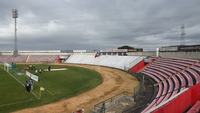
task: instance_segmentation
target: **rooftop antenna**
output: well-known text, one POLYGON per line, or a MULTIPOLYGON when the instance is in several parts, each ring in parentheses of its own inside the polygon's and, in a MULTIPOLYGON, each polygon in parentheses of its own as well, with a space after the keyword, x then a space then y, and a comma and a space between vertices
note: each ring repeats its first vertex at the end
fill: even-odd
POLYGON ((185 45, 185 34, 186 36, 185 30, 185 26, 184 23, 181 27, 180 42, 180 45, 185 45))
POLYGON ((18 55, 17 42, 17 23, 18 13, 17 9, 12 9, 12 17, 14 20, 14 26, 15 24, 14 31, 15 31, 14 34, 14 48, 13 55, 16 56, 18 55))

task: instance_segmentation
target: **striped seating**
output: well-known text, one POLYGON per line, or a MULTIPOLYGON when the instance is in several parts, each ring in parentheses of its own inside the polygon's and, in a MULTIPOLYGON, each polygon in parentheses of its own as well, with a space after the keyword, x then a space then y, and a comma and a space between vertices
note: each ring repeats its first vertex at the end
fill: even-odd
POLYGON ((165 97, 165 96, 168 92, 167 93, 168 89, 168 84, 172 84, 173 83, 171 79, 168 79, 168 76, 163 75, 162 73, 158 72, 151 70, 153 71, 148 72, 151 74, 155 76, 158 74, 163 76, 158 76, 156 77, 160 78, 161 81, 159 81, 163 83, 163 87, 162 91, 163 89, 162 94, 163 96, 160 97, 162 98, 156 97, 159 98, 156 103, 160 103, 165 97))
POLYGON ((20 55, 16 56, 10 55, 4 55, 0 56, 0 63, 6 62, 11 63, 11 62, 20 63, 33 63, 48 62, 55 62, 58 57, 57 55, 28 55, 30 56, 26 55, 20 55))
POLYGON ((21 63, 25 63, 27 58, 27 56, 25 55, 14 56, 10 55, 3 55, 1 56, 0 57, 0 63, 6 62, 11 63, 12 62, 21 63))
POLYGON ((190 74, 191 76, 192 74, 193 80, 196 80, 194 81, 198 83, 200 81, 200 77, 198 73, 192 69, 188 68, 187 70, 186 68, 186 72, 190 74))
POLYGON ((173 70, 180 71, 184 69, 186 68, 184 66, 180 66, 179 64, 179 66, 174 64, 167 64, 163 65, 162 63, 157 63, 154 65, 161 66, 172 69, 173 70))
MULTIPOLYGON (((157 78, 151 74, 144 72, 143 73, 149 76, 154 79, 157 83, 158 85, 158 94, 157 92, 156 98, 160 97, 163 90, 162 82, 157 78)), ((150 109, 150 108, 156 105, 156 101, 158 100, 154 99, 147 107, 143 112, 144 113, 146 113, 144 112, 150 109)))
POLYGON ((193 85, 193 81, 192 77, 185 72, 184 71, 180 73, 184 76, 182 77, 185 77, 187 81, 187 87, 189 87, 193 85))
POLYGON ((173 61, 177 63, 190 64, 192 64, 198 62, 197 60, 193 60, 183 59, 179 59, 175 58, 177 59, 173 58, 162 58, 162 61, 167 61, 172 62, 173 61))
POLYGON ((178 65, 186 67, 189 65, 187 64, 182 63, 178 62, 168 61, 159 61, 160 63, 167 64, 170 62, 170 64, 178 65))
POLYGON ((180 82, 181 86, 181 88, 183 88, 187 86, 186 82, 188 81, 183 77, 183 75, 179 73, 177 74, 176 75, 180 82))
POLYGON ((58 57, 57 55, 30 55, 27 59, 27 61, 25 62, 30 63, 36 63, 45 62, 49 62, 50 63, 55 62, 58 57))
POLYGON ((142 73, 146 75, 151 77, 153 79, 158 83, 158 88, 158 92, 155 98, 142 112, 142 113, 146 113, 149 110, 158 105, 166 101, 171 98, 172 98, 177 94, 183 89, 187 87, 190 87, 200 82, 200 65, 198 60, 185 59, 165 58, 158 58, 158 59, 145 68, 142 73), (159 84, 163 84, 159 86, 160 85, 159 84))

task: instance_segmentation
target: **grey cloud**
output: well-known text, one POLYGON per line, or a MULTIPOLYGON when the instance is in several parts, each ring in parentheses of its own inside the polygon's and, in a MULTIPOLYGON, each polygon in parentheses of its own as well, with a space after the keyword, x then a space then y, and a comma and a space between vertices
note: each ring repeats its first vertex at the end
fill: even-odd
MULTIPOLYGON (((195 31, 196 29, 200 29, 200 22, 199 24, 200 16, 200 7, 199 9, 200 1, 198 0, 122 0, 16 0, 11 2, 6 0, 1 0, 0 2, 0 33, 11 30, 8 26, 13 23, 11 16, 11 9, 16 7, 19 11, 19 43, 19 48, 22 49, 101 49, 117 47, 123 45, 129 45, 139 47, 143 47, 147 50, 153 50, 157 47, 174 44, 175 45, 179 44, 180 40, 180 26, 185 23, 186 29, 186 40, 187 44, 198 44, 200 35, 199 30, 195 31), (8 27, 6 30, 1 30, 1 28, 5 28, 8 27)), ((12 36, 4 36, 0 35, 0 49, 12 49, 12 36)))

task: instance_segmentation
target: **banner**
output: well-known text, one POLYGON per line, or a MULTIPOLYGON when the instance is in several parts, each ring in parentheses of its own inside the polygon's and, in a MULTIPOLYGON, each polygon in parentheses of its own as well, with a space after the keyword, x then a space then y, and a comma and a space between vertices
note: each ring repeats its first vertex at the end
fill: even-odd
MULTIPOLYGON (((51 71, 58 71, 69 70, 66 68, 60 68, 56 69, 51 69, 51 71)), ((44 69, 44 71, 48 71, 48 69, 44 69)))
POLYGON ((38 76, 35 75, 27 71, 26 70, 26 75, 35 81, 36 81, 38 82, 38 78, 39 80, 38 76))

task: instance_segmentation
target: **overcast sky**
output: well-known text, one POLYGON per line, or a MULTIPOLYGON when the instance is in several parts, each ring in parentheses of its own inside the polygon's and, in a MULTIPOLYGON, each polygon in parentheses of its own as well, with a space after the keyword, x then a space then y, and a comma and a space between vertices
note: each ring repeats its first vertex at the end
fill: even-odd
POLYGON ((98 49, 115 48, 124 45, 129 45, 135 47, 140 47, 149 50, 154 50, 158 47, 168 45, 175 45, 180 44, 180 26, 184 24, 186 33, 185 38, 186 44, 200 44, 200 0, 0 0, 0 50, 9 50, 13 49, 14 35, 14 22, 11 16, 12 8, 17 8, 19 12, 18 25, 18 48, 21 50, 38 50, 61 49, 98 49))

